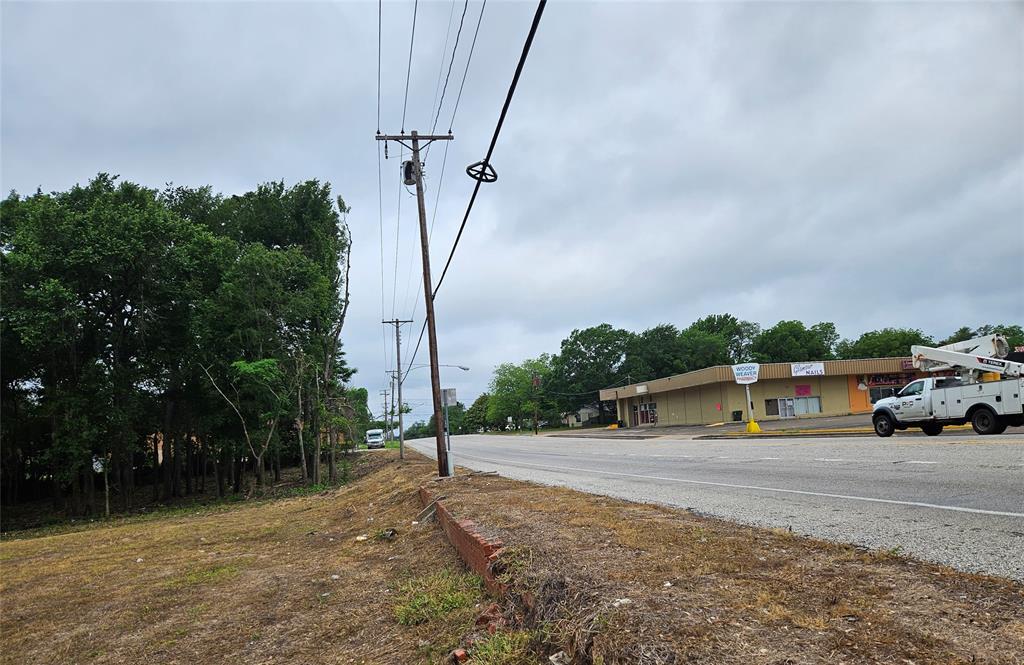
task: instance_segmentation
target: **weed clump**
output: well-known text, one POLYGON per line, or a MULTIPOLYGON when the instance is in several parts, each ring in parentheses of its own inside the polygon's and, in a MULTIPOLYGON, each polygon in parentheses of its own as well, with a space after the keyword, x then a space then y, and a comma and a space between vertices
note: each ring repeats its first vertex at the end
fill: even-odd
POLYGON ((526 631, 517 630, 498 632, 482 640, 476 642, 472 650, 472 663, 482 665, 525 665, 538 662, 530 647, 533 640, 533 633, 526 631))
POLYGON ((478 575, 457 571, 450 568, 445 569, 412 579, 399 585, 398 590, 399 599, 394 608, 396 620, 403 625, 411 626, 446 617, 456 611, 472 607, 480 601, 483 596, 483 581, 478 575))

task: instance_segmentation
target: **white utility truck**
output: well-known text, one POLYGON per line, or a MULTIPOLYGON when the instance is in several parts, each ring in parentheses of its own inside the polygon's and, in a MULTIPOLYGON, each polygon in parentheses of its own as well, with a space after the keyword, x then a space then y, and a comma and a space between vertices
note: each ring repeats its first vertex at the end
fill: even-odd
POLYGON ((1024 392, 1024 363, 1008 358, 1009 346, 1002 335, 991 335, 937 348, 913 345, 911 352, 914 366, 926 372, 952 371, 954 375, 923 378, 911 382, 895 395, 875 402, 873 414, 874 430, 878 436, 889 437, 897 430, 919 427, 929 436, 939 435, 945 425, 960 425, 970 422, 978 435, 1001 434, 1009 426, 1024 426, 1024 408, 1021 403, 1024 392))

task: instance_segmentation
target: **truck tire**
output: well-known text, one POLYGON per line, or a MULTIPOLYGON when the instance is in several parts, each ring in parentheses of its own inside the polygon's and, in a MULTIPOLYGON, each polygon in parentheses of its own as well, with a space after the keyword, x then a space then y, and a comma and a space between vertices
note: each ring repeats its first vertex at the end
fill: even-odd
POLYGON ((873 421, 875 433, 880 437, 889 437, 893 435, 895 428, 895 422, 892 416, 885 412, 877 414, 873 417, 873 421))
POLYGON ((993 434, 1000 434, 1004 433, 1008 426, 1008 424, 1004 421, 1000 420, 996 428, 993 432, 993 434))
POLYGON ((936 436, 942 433, 943 427, 941 423, 925 423, 921 428, 924 433, 929 436, 936 436))
POLYGON ((999 429, 1000 423, 998 418, 994 412, 988 407, 980 407, 973 413, 971 418, 972 426, 975 432, 980 435, 988 435, 1001 433, 999 429))

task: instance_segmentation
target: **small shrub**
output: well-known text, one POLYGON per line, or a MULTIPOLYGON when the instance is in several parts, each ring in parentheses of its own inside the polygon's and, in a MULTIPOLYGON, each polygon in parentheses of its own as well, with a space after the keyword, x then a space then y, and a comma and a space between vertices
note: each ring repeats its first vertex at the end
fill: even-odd
POLYGON ((482 665, 525 665, 538 662, 536 658, 531 652, 530 647, 533 637, 531 633, 526 631, 508 631, 504 632, 498 632, 476 643, 472 651, 472 663, 482 665))
POLYGON ((458 610, 473 606, 481 599, 483 591, 482 580, 478 575, 446 569, 409 580, 398 587, 399 602, 394 607, 396 620, 403 625, 415 625, 445 617, 458 610))

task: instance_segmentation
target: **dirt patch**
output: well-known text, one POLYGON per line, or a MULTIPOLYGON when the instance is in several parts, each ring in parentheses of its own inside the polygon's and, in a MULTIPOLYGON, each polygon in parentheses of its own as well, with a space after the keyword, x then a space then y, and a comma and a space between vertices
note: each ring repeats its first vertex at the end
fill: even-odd
POLYGON ((735 663, 750 664, 855 663, 1024 663, 1024 587, 1017 583, 907 560, 892 553, 878 553, 693 515, 687 511, 639 504, 490 476, 472 476, 444 482, 439 488, 454 516, 474 520, 486 535, 502 538, 507 547, 500 563, 514 594, 505 613, 536 634, 535 647, 547 655, 563 650, 571 663, 735 663))
POLYGON ((345 487, 305 496, 224 507, 208 513, 125 520, 82 530, 7 541, 0 544, 1 663, 176 663, 199 665, 210 663, 400 663, 437 662, 470 633, 484 598, 479 579, 468 574, 434 524, 411 525, 420 508, 416 488, 433 473, 433 463, 418 458, 401 464, 391 451, 372 454, 373 462, 359 470, 366 477, 345 487), (407 597, 420 579, 428 579, 447 570, 444 581, 455 587, 434 606, 429 595, 407 597), (400 622, 396 608, 413 601, 425 607, 414 621, 400 622))

